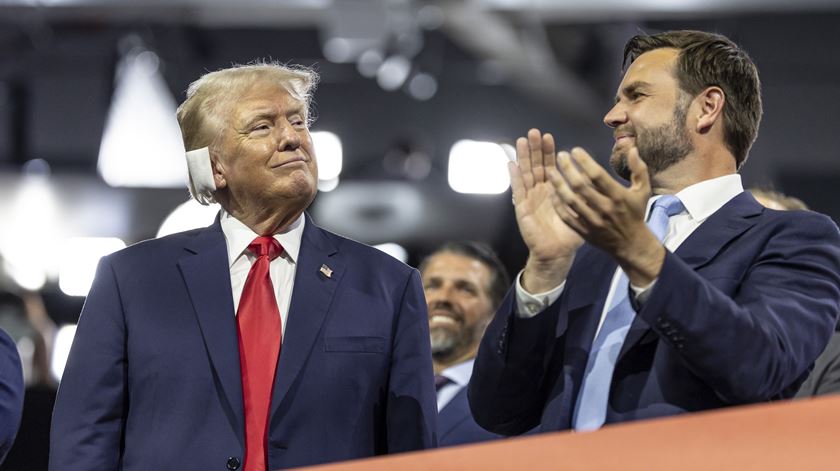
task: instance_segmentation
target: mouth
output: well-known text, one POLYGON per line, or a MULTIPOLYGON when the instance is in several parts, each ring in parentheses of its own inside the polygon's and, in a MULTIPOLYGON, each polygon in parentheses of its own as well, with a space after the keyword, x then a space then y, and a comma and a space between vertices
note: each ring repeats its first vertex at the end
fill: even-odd
POLYGON ((458 324, 458 321, 452 317, 448 315, 442 314, 433 314, 429 320, 430 326, 444 326, 448 325, 455 326, 458 324))
POLYGON ((294 157, 287 159, 275 164, 271 165, 271 168, 278 168, 282 167, 296 164, 301 163, 305 164, 308 160, 302 156, 294 156, 294 157))
POLYGON ((617 145, 623 142, 626 142, 634 138, 634 135, 630 134, 621 134, 615 136, 615 144, 617 145))

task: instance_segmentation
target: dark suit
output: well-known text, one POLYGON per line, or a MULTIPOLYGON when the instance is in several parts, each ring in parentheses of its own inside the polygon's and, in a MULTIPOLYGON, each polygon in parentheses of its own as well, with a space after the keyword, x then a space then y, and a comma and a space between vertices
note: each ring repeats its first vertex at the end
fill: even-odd
POLYGON ((500 436, 483 429, 475 422, 470 411, 467 396, 467 388, 463 387, 438 413, 438 423, 437 430, 438 442, 440 447, 459 445, 485 441, 500 438, 500 436))
POLYGON ((14 341, 6 332, 0 329, 0 462, 2 462, 12 445, 19 427, 22 413, 24 392, 24 385, 21 361, 14 341))
MULTIPOLYGON (((138 244, 103 259, 84 308, 59 392, 52 425, 50 466, 51 470, 222 470, 244 456, 243 411, 237 333, 225 240, 218 221, 212 226, 138 244)), ((431 447, 435 445, 435 404, 426 306, 418 272, 379 251, 324 231, 307 219, 297 262, 294 285, 271 405, 268 448, 270 470, 431 447), (332 269, 331 278, 320 272, 323 264, 332 269)))
MULTIPOLYGON (((834 330, 840 306, 840 235, 835 224, 823 215, 804 211, 782 212, 764 209, 747 193, 741 193, 715 212, 686 239, 673 254, 668 251, 655 285, 634 319, 615 366, 606 415, 606 424, 792 397, 834 330)), ((543 431, 570 429, 572 417, 588 356, 616 264, 607 253, 586 244, 577 253, 560 299, 530 320, 516 317, 515 294, 509 293, 482 340, 469 389, 470 404, 478 424, 501 434, 518 434, 540 423, 543 431)))

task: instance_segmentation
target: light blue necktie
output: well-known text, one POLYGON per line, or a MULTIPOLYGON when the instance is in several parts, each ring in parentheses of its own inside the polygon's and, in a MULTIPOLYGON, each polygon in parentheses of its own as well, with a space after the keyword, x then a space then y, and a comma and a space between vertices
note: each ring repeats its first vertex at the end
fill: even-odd
MULTIPOLYGON (((612 377, 617 359, 635 314, 628 297, 628 278, 622 271, 614 292, 612 301, 601 328, 592 346, 588 359, 573 421, 574 429, 580 431, 596 430, 604 424, 612 377)), ((669 218, 683 211, 684 207, 681 201, 674 195, 666 195, 657 199, 653 204, 647 224, 658 240, 662 241, 667 231, 669 218)))

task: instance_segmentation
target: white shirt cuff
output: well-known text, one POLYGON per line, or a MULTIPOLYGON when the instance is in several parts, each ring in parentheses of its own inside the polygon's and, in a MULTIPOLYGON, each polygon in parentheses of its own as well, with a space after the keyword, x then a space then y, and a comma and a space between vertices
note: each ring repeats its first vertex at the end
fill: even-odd
POLYGON ((635 301, 640 305, 644 303, 649 298, 651 289, 656 283, 657 279, 655 279, 646 286, 642 287, 638 287, 630 283, 630 287, 633 293, 635 301))
POLYGON ((522 286, 521 281, 521 277, 524 270, 521 270, 517 275, 515 282, 516 298, 516 313, 519 318, 530 318, 540 313, 559 298, 565 285, 565 281, 558 286, 547 292, 535 294, 528 293, 522 286))

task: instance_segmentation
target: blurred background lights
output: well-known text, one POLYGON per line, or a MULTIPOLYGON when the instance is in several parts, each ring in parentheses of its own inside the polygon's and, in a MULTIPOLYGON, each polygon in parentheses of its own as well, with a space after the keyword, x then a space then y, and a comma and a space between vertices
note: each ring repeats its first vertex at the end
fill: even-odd
POLYGON ((508 157, 502 147, 498 143, 468 140, 461 140, 454 144, 449 154, 448 181, 451 188, 458 193, 493 194, 502 193, 508 189, 510 182, 507 167, 508 157))
POLYGON ((19 286, 28 290, 37 290, 43 287, 49 275, 57 271, 55 260, 56 251, 60 241, 63 237, 62 221, 58 207, 57 197, 49 179, 44 175, 26 175, 12 198, 11 203, 3 215, 3 229, 0 233, 0 250, 4 258, 4 269, 19 286))
POLYGON ((61 259, 59 277, 59 287, 61 291, 70 296, 86 296, 93 281, 99 261, 104 256, 123 248, 127 245, 121 240, 117 238, 87 237, 69 238, 64 245, 61 259))
POLYGON ((424 73, 418 73, 409 81, 408 90, 411 96, 417 100, 424 101, 431 99, 436 94, 438 85, 437 84, 437 80, 431 75, 424 73))
POLYGON ((160 238, 171 234, 198 228, 207 227, 213 223, 220 208, 219 204, 213 204, 205 206, 191 198, 187 201, 177 206, 165 219, 158 230, 156 237, 160 238))
POLYGON ((377 82, 383 90, 391 91, 396 90, 401 87, 408 77, 411 69, 411 63, 407 58, 398 55, 390 57, 384 61, 377 71, 377 82))
POLYGON ((335 177, 335 178, 327 180, 323 180, 319 178, 317 185, 318 190, 322 192, 328 192, 332 191, 337 188, 340 180, 339 177, 335 177))
POLYGON ((77 325, 73 324, 67 324, 61 326, 58 330, 54 340, 53 351, 50 367, 50 371, 56 380, 60 381, 64 371, 69 353, 75 334, 77 325))
POLYGON ((376 248, 388 254, 404 263, 406 263, 408 259, 408 253, 406 249, 400 245, 395 243, 384 243, 373 246, 376 248))
POLYGON ((316 154, 318 169, 318 179, 327 181, 337 179, 341 172, 343 163, 343 153, 341 141, 337 135, 331 132, 325 131, 313 131, 311 134, 316 154))

